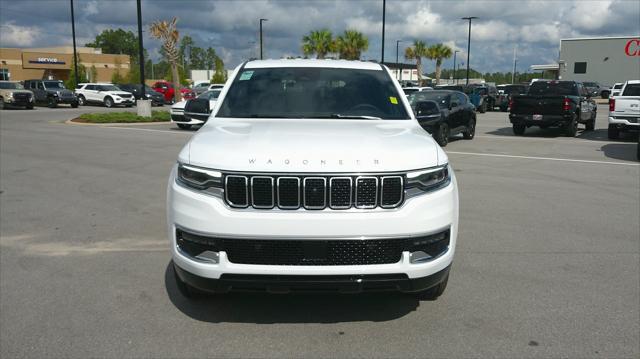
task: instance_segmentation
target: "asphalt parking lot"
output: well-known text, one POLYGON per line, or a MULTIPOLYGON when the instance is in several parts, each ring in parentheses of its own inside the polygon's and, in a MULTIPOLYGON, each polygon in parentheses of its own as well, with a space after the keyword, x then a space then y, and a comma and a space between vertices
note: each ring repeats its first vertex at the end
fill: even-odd
POLYGON ((567 139, 557 129, 528 130, 526 137, 514 137, 505 112, 478 114, 477 136, 473 141, 453 140, 446 148, 459 180, 461 208, 457 253, 446 293, 436 302, 420 302, 403 294, 334 295, 287 295, 233 294, 188 302, 178 293, 169 270, 170 259, 165 224, 165 191, 167 176, 180 148, 194 132, 177 130, 169 124, 134 126, 89 126, 63 124, 78 113, 108 110, 95 107, 0 111, 0 357, 337 357, 578 357, 637 358, 640 354, 640 166, 635 159, 636 143, 631 135, 617 142, 606 139, 606 107, 600 106, 595 130, 567 139))

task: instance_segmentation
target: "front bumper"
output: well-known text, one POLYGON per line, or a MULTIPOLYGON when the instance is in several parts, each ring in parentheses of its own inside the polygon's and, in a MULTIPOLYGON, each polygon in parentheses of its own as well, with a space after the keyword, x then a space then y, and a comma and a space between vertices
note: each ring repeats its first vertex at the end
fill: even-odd
POLYGON ((199 290, 207 292, 222 293, 233 291, 263 291, 271 293, 308 292, 320 292, 357 293, 379 291, 391 291, 414 292, 428 289, 442 282, 450 271, 450 265, 433 274, 420 278, 410 279, 404 274, 368 275, 337 275, 307 276, 285 275, 246 275, 224 274, 218 279, 213 279, 199 276, 191 273, 174 264, 174 270, 182 281, 199 290))
POLYGON ((173 123, 189 125, 201 125, 205 123, 205 121, 185 117, 184 112, 171 112, 171 122, 173 123))
POLYGON ((134 98, 132 97, 130 98, 114 97, 113 96, 114 104, 133 105, 134 103, 134 98))
POLYGON ((78 101, 77 97, 73 96, 74 97, 66 97, 54 96, 55 100, 58 104, 77 104, 78 102, 78 101))
POLYGON ((211 279, 229 279, 224 275, 323 276, 403 275, 408 279, 425 278, 443 270, 451 264, 455 250, 458 228, 458 201, 457 182, 452 171, 452 182, 446 187, 434 192, 406 199, 401 207, 394 209, 303 210, 278 210, 234 209, 226 205, 222 198, 193 191, 175 183, 175 167, 170 177, 168 189, 168 227, 170 246, 174 263, 183 270, 196 276, 211 279), (363 241, 376 238, 413 238, 432 234, 450 229, 448 250, 438 256, 423 262, 412 262, 410 251, 403 251, 399 261, 394 263, 355 265, 289 265, 243 264, 230 261, 225 251, 217 252, 215 263, 195 259, 179 249, 176 234, 179 227, 203 235, 222 238, 280 239, 317 240, 336 240, 358 238, 363 241))

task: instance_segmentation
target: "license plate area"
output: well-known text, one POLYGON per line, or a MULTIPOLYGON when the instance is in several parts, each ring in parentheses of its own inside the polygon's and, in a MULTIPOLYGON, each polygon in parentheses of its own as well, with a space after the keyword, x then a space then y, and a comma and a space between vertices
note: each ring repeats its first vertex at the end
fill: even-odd
POLYGON ((536 114, 532 115, 532 120, 535 121, 542 121, 543 119, 543 115, 539 114, 536 114))

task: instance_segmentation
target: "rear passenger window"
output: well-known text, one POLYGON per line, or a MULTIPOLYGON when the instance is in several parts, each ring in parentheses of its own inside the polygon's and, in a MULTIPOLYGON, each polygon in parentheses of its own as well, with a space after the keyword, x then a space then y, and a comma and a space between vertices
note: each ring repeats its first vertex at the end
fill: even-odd
POLYGON ((640 84, 627 84, 627 85, 624 89, 622 96, 640 96, 640 84))
POLYGON ((467 102, 467 96, 465 94, 461 93, 457 93, 456 95, 458 99, 458 102, 460 106, 465 105, 467 102))

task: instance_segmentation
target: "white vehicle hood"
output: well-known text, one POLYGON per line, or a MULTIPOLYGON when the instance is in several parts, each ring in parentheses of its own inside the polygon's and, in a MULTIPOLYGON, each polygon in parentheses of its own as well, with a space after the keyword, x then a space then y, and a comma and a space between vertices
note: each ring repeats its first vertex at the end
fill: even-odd
POLYGON ((171 106, 172 111, 174 109, 184 110, 187 100, 183 100, 179 102, 178 102, 171 106))
POLYGON ((119 96, 128 95, 132 95, 132 94, 128 92, 118 91, 109 91, 108 94, 113 95, 119 96))
POLYGON ((260 172, 373 172, 404 171, 430 167, 447 162, 446 155, 426 131, 413 120, 282 119, 231 119, 211 118, 204 127, 195 134, 180 154, 180 161, 203 167, 229 171, 260 172))

